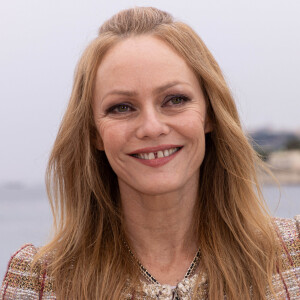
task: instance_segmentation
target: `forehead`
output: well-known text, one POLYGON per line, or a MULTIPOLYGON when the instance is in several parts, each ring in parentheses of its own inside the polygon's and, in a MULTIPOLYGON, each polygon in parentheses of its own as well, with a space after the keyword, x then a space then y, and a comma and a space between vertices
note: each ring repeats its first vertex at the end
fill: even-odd
POLYGON ((130 37, 116 44, 104 57, 97 71, 96 86, 96 92, 104 92, 109 88, 126 88, 135 89, 141 85, 145 88, 153 88, 161 85, 166 82, 175 81, 183 81, 195 85, 199 85, 197 78, 192 70, 178 53, 167 44, 161 40, 153 36, 143 35, 145 36, 130 37))

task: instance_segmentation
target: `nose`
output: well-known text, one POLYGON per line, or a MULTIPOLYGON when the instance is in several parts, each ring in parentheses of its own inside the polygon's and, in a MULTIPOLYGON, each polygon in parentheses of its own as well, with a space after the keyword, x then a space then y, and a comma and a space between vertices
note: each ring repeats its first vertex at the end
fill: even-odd
POLYGON ((148 107, 141 112, 139 117, 139 121, 137 125, 136 135, 139 139, 148 138, 152 138, 154 139, 160 137, 158 136, 166 135, 170 132, 170 128, 167 122, 166 116, 165 116, 154 108, 155 107, 148 107))

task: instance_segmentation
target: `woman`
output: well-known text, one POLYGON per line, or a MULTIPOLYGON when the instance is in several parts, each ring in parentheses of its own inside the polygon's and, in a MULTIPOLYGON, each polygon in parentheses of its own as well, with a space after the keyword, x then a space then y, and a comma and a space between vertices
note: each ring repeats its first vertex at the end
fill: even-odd
POLYGON ((31 245, 24 246, 11 260, 2 288, 3 299, 222 299, 296 299, 299 295, 299 243, 295 220, 272 220, 267 214, 256 177, 256 169, 261 163, 242 132, 236 107, 218 65, 202 41, 192 29, 183 23, 174 21, 170 15, 155 8, 135 8, 120 12, 101 26, 98 36, 87 48, 78 64, 71 99, 62 123, 50 158, 47 175, 48 190, 54 213, 56 230, 53 241, 38 251, 31 245))

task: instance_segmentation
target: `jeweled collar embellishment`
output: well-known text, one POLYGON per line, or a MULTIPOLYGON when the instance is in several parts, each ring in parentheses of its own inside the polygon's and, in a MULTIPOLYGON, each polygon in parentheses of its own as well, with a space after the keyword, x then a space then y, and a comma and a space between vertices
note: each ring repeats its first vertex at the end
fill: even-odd
POLYGON ((182 281, 181 281, 174 287, 166 284, 162 285, 155 279, 141 263, 133 253, 126 242, 123 242, 126 246, 134 261, 138 264, 141 275, 150 283, 147 283, 141 280, 143 292, 149 297, 156 299, 175 300, 180 300, 189 299, 196 282, 198 275, 194 274, 200 258, 200 247, 198 250, 182 281))

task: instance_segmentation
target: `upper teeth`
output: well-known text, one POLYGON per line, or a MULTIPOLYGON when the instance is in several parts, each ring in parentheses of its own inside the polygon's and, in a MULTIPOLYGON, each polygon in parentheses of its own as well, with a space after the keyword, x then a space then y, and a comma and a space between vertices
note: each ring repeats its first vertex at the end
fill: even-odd
POLYGON ((173 148, 160 151, 147 153, 142 153, 134 154, 134 156, 138 158, 150 160, 152 159, 166 157, 171 155, 180 149, 179 147, 175 147, 177 148, 173 148))

